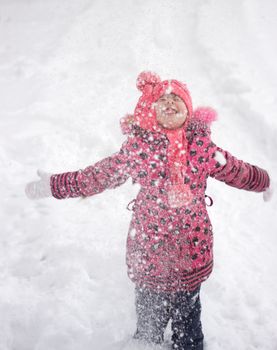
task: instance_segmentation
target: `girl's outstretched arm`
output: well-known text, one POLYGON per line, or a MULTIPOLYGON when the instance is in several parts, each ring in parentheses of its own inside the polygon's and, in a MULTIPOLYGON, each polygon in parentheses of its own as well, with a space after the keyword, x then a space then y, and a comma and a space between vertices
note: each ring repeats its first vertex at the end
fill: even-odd
POLYGON ((126 141, 121 147, 120 151, 82 170, 52 175, 41 171, 37 172, 41 179, 27 184, 25 191, 26 195, 31 199, 39 199, 53 196, 58 199, 71 198, 83 196, 89 196, 100 193, 109 188, 114 188, 124 183, 129 177, 130 162, 126 145, 128 141, 126 141))
POLYGON ((220 181, 224 182, 228 185, 235 187, 239 189, 243 189, 248 191, 261 192, 265 191, 270 185, 270 178, 267 171, 255 165, 250 164, 241 160, 239 160, 228 152, 215 145, 214 143, 211 143, 211 150, 210 148, 211 156, 208 166, 209 177, 210 176, 220 181))
POLYGON ((128 170, 130 165, 125 148, 125 142, 120 151, 92 165, 87 167, 83 170, 52 175, 50 179, 50 184, 52 195, 58 199, 71 198, 83 196, 91 196, 103 192, 105 189, 114 188, 126 182, 126 181, 130 175, 128 170))

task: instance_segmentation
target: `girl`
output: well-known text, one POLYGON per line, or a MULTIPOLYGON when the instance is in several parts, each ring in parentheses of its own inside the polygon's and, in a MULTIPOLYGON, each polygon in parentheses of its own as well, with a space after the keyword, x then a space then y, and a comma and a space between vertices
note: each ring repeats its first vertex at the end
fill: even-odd
POLYGON ((131 176, 133 183, 139 183, 141 188, 132 206, 133 214, 129 229, 127 241, 127 257, 128 275, 135 284, 136 297, 137 329, 134 337, 152 343, 162 343, 165 329, 170 319, 172 320, 172 336, 173 350, 203 349, 203 336, 200 317, 201 309, 199 294, 201 283, 210 276, 213 266, 213 236, 211 223, 205 205, 212 205, 212 199, 205 195, 206 179, 210 176, 231 186, 249 191, 262 192, 269 188, 270 180, 268 174, 265 170, 237 159, 228 152, 215 145, 210 139, 210 124, 217 116, 211 108, 200 108, 193 110, 190 94, 185 84, 175 80, 161 81, 158 75, 150 72, 143 72, 138 76, 137 87, 142 93, 133 115, 129 115, 121 121, 122 131, 129 136, 118 152, 82 170, 53 175, 39 173, 41 180, 27 185, 26 192, 30 198, 40 198, 52 195, 58 199, 95 195, 109 188, 114 188, 122 184, 131 176))

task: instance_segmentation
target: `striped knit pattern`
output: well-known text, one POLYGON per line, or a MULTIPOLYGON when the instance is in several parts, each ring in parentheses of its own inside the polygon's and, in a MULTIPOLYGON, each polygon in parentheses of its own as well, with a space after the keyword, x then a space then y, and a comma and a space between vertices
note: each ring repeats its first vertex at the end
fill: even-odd
POLYGON ((229 185, 239 189, 243 189, 248 191, 259 192, 263 192, 268 188, 270 183, 270 179, 268 173, 264 170, 254 165, 239 160, 233 156, 228 152, 221 149, 217 146, 217 150, 221 152, 224 156, 226 160, 226 166, 221 166, 218 162, 218 166, 215 167, 210 174, 210 176, 229 185))
POLYGON ((73 198, 81 196, 91 196, 100 193, 109 188, 112 189, 117 187, 126 182, 129 177, 124 153, 124 149, 109 157, 107 157, 94 164, 93 166, 89 166, 82 170, 52 175, 50 182, 51 189, 53 197, 58 199, 73 198))
MULTIPOLYGON (((200 268, 195 269, 189 273, 185 273, 181 276, 172 270, 170 276, 164 277, 165 276, 157 277, 148 276, 144 274, 143 275, 137 274, 134 282, 139 286, 142 287, 156 290, 158 289, 165 292, 175 292, 179 290, 182 291, 192 291, 199 287, 209 276, 211 274, 213 267, 213 261, 210 261, 208 264, 200 268)), ((129 278, 133 279, 131 273, 129 278)))
POLYGON ((57 198, 58 199, 71 198, 78 197, 82 195, 81 190, 78 184, 78 180, 77 178, 79 171, 74 171, 76 172, 70 172, 54 175, 51 176, 50 183, 52 193, 53 197, 57 198))

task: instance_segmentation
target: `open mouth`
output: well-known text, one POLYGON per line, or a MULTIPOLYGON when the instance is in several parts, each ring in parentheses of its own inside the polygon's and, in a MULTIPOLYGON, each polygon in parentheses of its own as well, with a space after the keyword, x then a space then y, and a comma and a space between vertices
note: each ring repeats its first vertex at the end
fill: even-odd
POLYGON ((166 110, 164 112, 167 114, 174 114, 178 112, 174 109, 172 108, 171 108, 166 108, 166 110))

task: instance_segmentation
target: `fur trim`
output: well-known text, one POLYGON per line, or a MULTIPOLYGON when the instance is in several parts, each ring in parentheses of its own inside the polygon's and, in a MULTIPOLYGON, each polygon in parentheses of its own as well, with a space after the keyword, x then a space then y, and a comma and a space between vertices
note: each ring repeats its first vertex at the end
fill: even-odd
POLYGON ((217 120, 217 113, 213 108, 209 107, 199 107, 194 111, 192 119, 195 119, 200 121, 206 124, 210 125, 213 121, 217 120))
MULTIPOLYGON (((217 120, 217 113, 213 108, 209 107, 198 107, 193 113, 193 115, 189 122, 187 129, 190 130, 199 130, 203 129, 209 132, 210 126, 213 121, 217 120)), ((136 125, 133 114, 126 114, 125 116, 120 119, 120 123, 121 129, 123 134, 131 134, 133 129, 134 125, 136 125)))
POLYGON ((199 108, 195 109, 192 117, 189 121, 187 128, 187 130, 190 140, 192 136, 193 135, 205 136, 209 136, 211 135, 211 131, 210 127, 212 122, 216 120, 217 120, 217 114, 215 110, 210 107, 197 107, 199 108))
POLYGON ((132 129, 134 121, 134 116, 131 114, 126 114, 125 116, 120 119, 120 124, 121 130, 124 135, 129 134, 132 132, 132 129))

